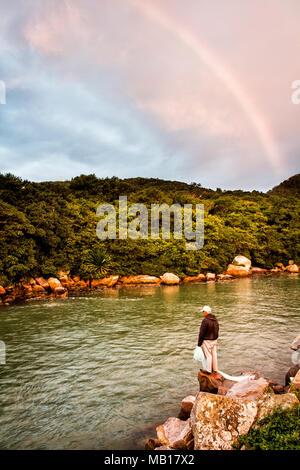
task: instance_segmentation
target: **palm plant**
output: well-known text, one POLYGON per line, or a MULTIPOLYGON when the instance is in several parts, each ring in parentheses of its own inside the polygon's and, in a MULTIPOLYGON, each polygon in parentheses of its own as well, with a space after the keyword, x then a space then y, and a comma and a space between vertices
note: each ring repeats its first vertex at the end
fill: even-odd
POLYGON ((104 248, 100 247, 95 249, 90 250, 85 256, 83 260, 83 270, 86 277, 90 278, 97 278, 102 277, 106 275, 110 272, 112 265, 112 261, 111 257, 108 253, 104 248))

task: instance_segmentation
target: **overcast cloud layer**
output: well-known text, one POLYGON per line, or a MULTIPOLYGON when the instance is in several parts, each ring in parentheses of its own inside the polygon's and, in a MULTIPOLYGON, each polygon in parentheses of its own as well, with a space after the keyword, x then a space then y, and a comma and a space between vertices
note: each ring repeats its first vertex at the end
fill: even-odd
POLYGON ((13 173, 24 178, 37 181, 67 179, 83 173, 94 173, 100 177, 111 176, 126 177, 141 176, 199 182, 206 187, 257 189, 266 190, 299 171, 300 137, 300 105, 291 104, 292 82, 300 77, 300 0, 229 0, 225 2, 216 0, 10 0, 2 0, 0 6, 0 76, 7 88, 6 105, 0 105, 0 171, 13 173))

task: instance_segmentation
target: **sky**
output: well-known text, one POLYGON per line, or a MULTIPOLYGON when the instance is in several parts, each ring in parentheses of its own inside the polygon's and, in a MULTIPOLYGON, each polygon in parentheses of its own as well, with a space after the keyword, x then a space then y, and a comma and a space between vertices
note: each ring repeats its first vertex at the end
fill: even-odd
POLYGON ((226 189, 267 190, 299 171, 300 141, 300 106, 292 102, 293 82, 300 79, 300 0, 140 0, 4 0, 0 1, 0 80, 6 89, 6 104, 0 104, 0 173, 9 172, 31 181, 66 180, 81 174, 95 174, 99 177, 116 176, 122 178, 141 176, 200 183, 205 187, 226 189))

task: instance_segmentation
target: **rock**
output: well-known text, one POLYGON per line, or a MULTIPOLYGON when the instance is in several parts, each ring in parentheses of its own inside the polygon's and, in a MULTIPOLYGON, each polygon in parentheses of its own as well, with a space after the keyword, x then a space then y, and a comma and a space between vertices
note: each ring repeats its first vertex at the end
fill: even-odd
POLYGON ((153 276, 145 275, 138 275, 136 276, 125 276, 120 278, 119 281, 124 284, 159 284, 161 283, 161 279, 157 277, 153 276))
POLYGON ((257 267, 252 267, 251 272, 252 270, 252 274, 264 274, 268 271, 266 269, 257 267))
POLYGON ((55 288, 54 291, 55 295, 57 296, 61 296, 66 293, 66 289, 64 287, 60 286, 59 286, 55 288))
POLYGON ((250 261, 247 257, 240 255, 239 255, 235 257, 232 263, 233 265, 238 266, 246 267, 248 269, 252 268, 251 267, 251 259, 250 261))
POLYGON ((73 279, 74 284, 72 285, 73 289, 77 289, 82 290, 80 289, 86 290, 88 287, 90 282, 82 280, 79 276, 74 276, 73 279))
POLYGON ((194 283, 201 282, 205 281, 206 277, 205 274, 199 274, 196 276, 188 276, 183 279, 183 283, 194 283))
POLYGON ((35 279, 31 278, 29 281, 29 284, 33 286, 33 285, 37 284, 36 283, 35 279))
POLYGON ((239 266, 231 264, 229 264, 227 268, 226 273, 227 274, 234 277, 245 277, 251 275, 252 271, 249 269, 243 266, 239 266))
POLYGON ((218 390, 224 381, 224 377, 220 374, 218 372, 214 372, 210 374, 207 374, 199 370, 198 374, 199 388, 201 392, 218 393, 218 390))
POLYGON ((295 264, 294 264, 287 266, 285 269, 285 271, 292 273, 298 273, 299 271, 299 267, 295 264))
POLYGON ((289 265, 294 265, 294 260, 289 260, 289 265))
POLYGON ((55 293, 55 289, 58 288, 62 288, 61 282, 56 278, 51 277, 51 278, 48 279, 48 283, 50 287, 52 292, 55 293))
POLYGON ((276 268, 277 266, 280 270, 284 270, 285 268, 283 264, 284 263, 279 263, 281 262, 277 263, 276 264, 276 268))
POLYGON ((160 441, 157 439, 149 438, 146 443, 145 446, 145 450, 153 450, 158 447, 162 446, 161 445, 160 441))
POLYGON ((270 390, 269 384, 270 385, 269 381, 262 377, 256 378, 258 379, 248 378, 240 382, 236 382, 228 391, 226 396, 230 397, 243 398, 250 400, 257 400, 270 390))
POLYGON ((298 371, 294 378, 291 379, 292 385, 290 388, 290 392, 291 391, 295 390, 293 389, 300 390, 300 370, 298 370, 298 371))
POLYGON ((228 274, 219 274, 218 273, 217 278, 219 281, 223 281, 232 279, 232 276, 228 274))
POLYGON ((172 450, 174 449, 172 449, 168 446, 159 446, 161 447, 157 447, 153 450, 158 451, 172 450))
POLYGON ((187 420, 190 416, 191 411, 195 402, 195 396, 193 395, 189 395, 183 399, 181 403, 181 408, 178 417, 178 419, 183 420, 187 420))
POLYGON ((6 292, 5 287, 4 289, 1 285, 0 287, 0 294, 1 296, 6 294, 6 292))
POLYGON ((281 384, 273 382, 270 382, 270 386, 276 395, 277 394, 281 394, 285 392, 285 387, 281 384))
POLYGON ((94 288, 108 287, 112 287, 118 282, 119 276, 110 276, 108 277, 107 277, 99 279, 93 279, 91 282, 91 287, 94 288))
POLYGON ((40 285, 36 285, 32 286, 32 292, 37 295, 39 295, 44 294, 45 296, 46 292, 45 289, 40 285))
POLYGON ((164 424, 157 427, 156 429, 158 438, 162 445, 177 449, 191 449, 193 442, 193 437, 190 422, 189 420, 185 421, 182 421, 174 417, 170 417, 164 424))
POLYGON ((49 285, 48 281, 46 280, 42 277, 39 277, 35 279, 36 283, 41 286, 45 289, 49 289, 50 286, 49 285))
POLYGON ((291 378, 295 377, 300 369, 300 365, 298 364, 291 366, 287 373, 286 372, 285 379, 285 385, 288 386, 290 385, 290 382, 291 378))
POLYGON ((269 394, 265 395, 263 399, 258 402, 258 411, 257 415, 255 419, 255 423, 256 423, 270 414, 277 409, 281 410, 290 409, 299 403, 299 401, 294 393, 287 393, 281 395, 269 394))
POLYGON ((201 392, 196 397, 195 405, 192 410, 190 419, 194 438, 194 450, 231 450, 233 444, 238 436, 247 433, 253 424, 256 416, 258 407, 256 402, 252 401, 207 393, 201 392))
POLYGON ((207 273, 206 276, 206 280, 209 281, 215 281, 216 279, 216 274, 214 273, 207 273))
POLYGON ((160 278, 163 284, 170 285, 172 285, 179 284, 180 280, 180 278, 174 274, 172 273, 165 273, 164 275, 160 276, 160 278))
POLYGON ((225 379, 224 380, 218 388, 218 394, 221 395, 225 396, 229 390, 236 382, 231 380, 225 379))
POLYGON ((30 284, 24 283, 23 282, 22 286, 25 292, 25 296, 28 297, 32 296, 33 288, 30 284))

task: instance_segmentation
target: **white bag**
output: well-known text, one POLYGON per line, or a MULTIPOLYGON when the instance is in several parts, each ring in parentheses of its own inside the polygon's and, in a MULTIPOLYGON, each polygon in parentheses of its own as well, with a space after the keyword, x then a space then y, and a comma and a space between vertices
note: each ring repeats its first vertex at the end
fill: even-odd
POLYGON ((200 346, 197 346, 194 351, 194 360, 200 361, 202 364, 202 366, 205 370, 206 368, 206 359, 202 349, 200 346))

